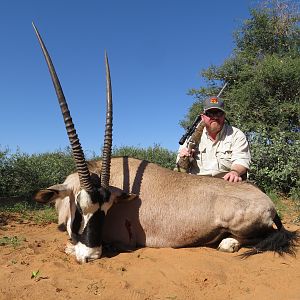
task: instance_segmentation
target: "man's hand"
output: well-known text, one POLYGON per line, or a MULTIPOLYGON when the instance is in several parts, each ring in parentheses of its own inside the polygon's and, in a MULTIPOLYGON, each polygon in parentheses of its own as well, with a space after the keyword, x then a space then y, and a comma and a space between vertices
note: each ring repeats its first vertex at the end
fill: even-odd
POLYGON ((233 170, 229 172, 222 178, 225 180, 231 182, 241 182, 242 180, 242 179, 238 172, 233 170))
POLYGON ((182 148, 179 153, 179 156, 182 157, 189 157, 193 156, 193 155, 195 151, 194 149, 189 150, 188 148, 182 148))
POLYGON ((233 164, 231 167, 231 171, 230 171, 222 178, 225 180, 231 182, 240 182, 242 181, 242 177, 241 176, 247 172, 247 168, 239 164, 233 164))

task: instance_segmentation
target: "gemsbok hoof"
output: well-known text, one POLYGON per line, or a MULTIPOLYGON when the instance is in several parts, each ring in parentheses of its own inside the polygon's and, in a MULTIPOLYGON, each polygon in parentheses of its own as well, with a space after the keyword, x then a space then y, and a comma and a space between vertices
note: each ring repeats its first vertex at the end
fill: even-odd
POLYGON ((240 247, 240 244, 236 239, 232 238, 227 238, 222 240, 217 249, 220 251, 225 252, 233 253, 238 251, 240 247))

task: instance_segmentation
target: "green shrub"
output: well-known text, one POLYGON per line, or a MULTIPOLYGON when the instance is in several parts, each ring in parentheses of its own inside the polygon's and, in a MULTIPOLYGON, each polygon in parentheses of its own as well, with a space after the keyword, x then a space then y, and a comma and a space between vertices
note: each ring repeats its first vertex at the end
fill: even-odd
MULTIPOLYGON (((35 154, 29 155, 18 150, 17 152, 12 154, 8 149, 0 151, 0 197, 24 196, 26 198, 30 198, 34 191, 59 183, 63 182, 67 175, 75 171, 75 164, 70 150, 58 151, 51 153, 35 154)), ((171 152, 157 145, 145 149, 134 147, 126 147, 116 148, 112 151, 114 156, 128 156, 141 159, 156 163, 171 169, 175 166, 176 152, 171 152)))
MULTIPOLYGON (((22 196, 29 199, 33 192, 39 189, 63 182, 67 175, 75 171, 75 164, 70 150, 58 151, 51 153, 37 154, 29 155, 20 151, 12 154, 8 149, 0 150, 0 197, 22 196)), ((291 197, 296 200, 300 200, 300 170, 299 166, 300 148, 300 141, 297 140, 292 143, 287 142, 284 133, 278 135, 271 139, 262 131, 259 137, 251 138, 251 144, 252 162, 249 177, 262 189, 266 192, 274 192, 284 194, 291 197)), ((163 148, 158 145, 152 147, 142 148, 127 146, 112 149, 112 156, 127 156, 149 161, 170 169, 174 168, 176 157, 176 153, 163 148)))
POLYGON ((132 146, 126 146, 118 148, 113 149, 113 156, 128 156, 134 158, 145 160, 149 161, 150 162, 158 164, 166 168, 173 169, 175 165, 176 157, 176 153, 168 150, 159 146, 160 145, 155 145, 152 147, 144 148, 140 148, 132 146))
POLYGON ((292 142, 287 141, 284 131, 278 134, 270 139, 265 132, 261 132, 260 136, 253 139, 251 143, 252 163, 250 173, 250 178, 256 182, 260 188, 267 192, 274 191, 281 193, 294 198, 295 200, 300 199, 300 170, 299 166, 300 148, 300 141, 296 140, 292 142))
POLYGON ((20 152, 19 150, 15 153, 11 154, 9 150, 0 151, 0 197, 22 196, 26 197, 31 196, 32 193, 37 190, 63 181, 68 174, 75 170, 74 162, 71 154, 69 150, 61 151, 57 151, 53 153, 36 154, 30 155, 20 152))

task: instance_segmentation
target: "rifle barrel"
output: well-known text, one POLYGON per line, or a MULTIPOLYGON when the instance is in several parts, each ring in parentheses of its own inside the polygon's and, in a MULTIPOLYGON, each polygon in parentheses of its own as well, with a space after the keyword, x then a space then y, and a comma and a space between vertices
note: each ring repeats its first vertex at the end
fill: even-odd
POLYGON ((221 97, 220 96, 227 85, 229 83, 226 82, 217 96, 217 97, 221 97))

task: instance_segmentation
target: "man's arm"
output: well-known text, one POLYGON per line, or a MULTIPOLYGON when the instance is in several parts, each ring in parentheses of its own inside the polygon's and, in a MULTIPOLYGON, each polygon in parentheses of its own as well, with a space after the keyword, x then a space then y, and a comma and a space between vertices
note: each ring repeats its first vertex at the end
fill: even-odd
POLYGON ((235 164, 233 164, 230 171, 223 177, 224 179, 230 182, 238 182, 242 181, 242 177, 241 176, 247 172, 247 168, 241 165, 235 164))
POLYGON ((228 181, 233 182, 238 182, 242 181, 242 175, 246 174, 249 168, 250 160, 251 162, 251 157, 249 149, 249 145, 247 140, 246 137, 243 132, 238 129, 235 134, 235 136, 233 140, 232 149, 232 164, 231 169, 223 178, 228 181))

